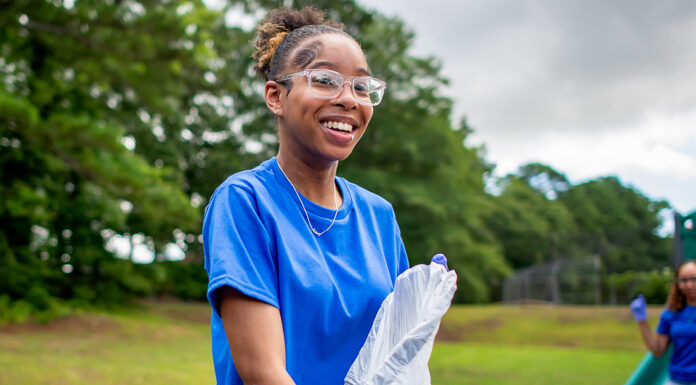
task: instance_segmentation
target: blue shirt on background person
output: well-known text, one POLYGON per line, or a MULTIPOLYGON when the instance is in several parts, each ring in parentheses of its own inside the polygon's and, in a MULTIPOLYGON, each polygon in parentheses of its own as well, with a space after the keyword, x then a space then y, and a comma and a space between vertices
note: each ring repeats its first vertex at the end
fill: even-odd
POLYGON ((676 312, 666 309, 662 314, 657 329, 657 333, 669 336, 673 346, 673 354, 670 363, 670 376, 672 380, 683 382, 696 382, 696 306, 690 306, 686 305, 681 311, 676 312))

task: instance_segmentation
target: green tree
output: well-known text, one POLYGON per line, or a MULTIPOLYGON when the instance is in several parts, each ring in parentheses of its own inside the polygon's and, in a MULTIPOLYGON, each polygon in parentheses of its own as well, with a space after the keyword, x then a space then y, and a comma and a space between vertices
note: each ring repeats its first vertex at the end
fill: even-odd
POLYGON ((547 165, 539 163, 529 163, 520 167, 515 177, 523 181, 533 189, 540 192, 549 199, 553 200, 559 195, 569 190, 571 184, 564 174, 547 165))
POLYGON ((665 201, 652 201, 634 188, 624 186, 617 177, 603 177, 574 186, 565 193, 559 196, 559 200, 571 211, 578 228, 574 241, 578 247, 587 253, 600 255, 608 272, 623 272, 629 270, 644 271, 663 267, 669 263, 672 252, 672 240, 657 235, 657 230, 661 224, 660 211, 670 206, 665 201))
POLYGON ((529 183, 530 179, 525 172, 526 167, 521 167, 519 176, 510 174, 505 178, 503 191, 495 200, 496 204, 490 214, 488 224, 495 233, 499 241, 503 246, 506 259, 514 268, 521 268, 555 259, 573 256, 572 246, 569 242, 576 229, 573 217, 563 204, 555 200, 550 200, 544 192, 534 188, 529 183))
POLYGON ((488 222, 504 248, 506 258, 516 269, 557 258, 564 258, 597 254, 601 256, 605 267, 610 272, 622 272, 628 270, 649 270, 661 267, 668 263, 671 252, 671 241, 657 235, 657 230, 661 224, 660 211, 668 207, 666 202, 652 201, 633 188, 624 186, 616 177, 603 177, 573 186, 564 174, 544 164, 530 163, 520 167, 516 173, 508 175, 499 181, 500 192, 488 222))
POLYGON ((161 146, 149 146, 142 132, 149 128, 151 138, 173 133, 165 131, 185 120, 190 111, 182 111, 180 101, 195 94, 205 83, 195 76, 206 71, 214 58, 204 43, 194 44, 189 41, 200 37, 189 27, 195 20, 204 25, 212 16, 199 3, 199 13, 188 11, 184 2, 76 2, 72 7, 62 3, 26 0, 2 4, 0 16, 0 136, 2 173, 0 187, 0 247, 3 260, 0 264, 0 291, 14 300, 27 300, 40 310, 52 297, 67 298, 86 303, 120 301, 132 294, 149 292, 148 282, 136 274, 129 262, 116 259, 104 249, 105 235, 116 233, 143 233, 153 251, 162 251, 164 244, 172 240, 172 230, 176 227, 195 233, 199 226, 199 212, 181 188, 185 181, 176 162, 187 159, 148 162, 147 152, 182 155, 161 146))

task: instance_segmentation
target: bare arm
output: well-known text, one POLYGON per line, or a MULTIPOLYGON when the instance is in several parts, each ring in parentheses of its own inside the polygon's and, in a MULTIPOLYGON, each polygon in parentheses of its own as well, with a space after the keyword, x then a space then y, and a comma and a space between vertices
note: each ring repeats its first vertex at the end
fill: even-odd
POLYGON ((218 296, 220 300, 220 311, 235 367, 245 385, 296 385, 286 371, 284 337, 280 313, 277 308, 263 302, 244 295, 230 287, 226 286, 219 289, 218 296))
POLYGON ((670 342, 669 336, 657 333, 653 333, 647 320, 638 322, 638 326, 643 340, 647 348, 652 352, 655 357, 658 357, 664 354, 670 342))

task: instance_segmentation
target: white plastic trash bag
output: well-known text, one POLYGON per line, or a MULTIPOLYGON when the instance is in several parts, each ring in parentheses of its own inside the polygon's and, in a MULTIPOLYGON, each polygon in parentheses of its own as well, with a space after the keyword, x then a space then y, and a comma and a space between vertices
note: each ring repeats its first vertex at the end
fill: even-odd
POLYGON ((377 314, 368 337, 357 358, 350 368, 345 379, 345 385, 430 385, 431 381, 428 365, 434 341, 441 319, 449 308, 456 288, 456 272, 447 270, 444 256, 436 255, 430 265, 418 265, 409 269, 397 277, 394 289, 383 302, 377 314))

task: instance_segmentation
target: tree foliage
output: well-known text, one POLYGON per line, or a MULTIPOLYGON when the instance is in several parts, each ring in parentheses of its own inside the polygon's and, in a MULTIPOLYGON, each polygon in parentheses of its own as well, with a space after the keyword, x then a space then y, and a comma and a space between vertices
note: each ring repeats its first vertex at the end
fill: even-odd
POLYGON ((564 204, 556 200, 549 200, 543 192, 536 189, 530 185, 525 177, 508 176, 502 193, 495 199, 496 203, 490 213, 488 225, 496 234, 499 241, 503 246, 506 258, 513 268, 520 268, 575 254, 570 239, 576 230, 574 219, 571 213, 564 204))
POLYGON ((114 258, 104 247, 105 235, 116 233, 144 233, 151 250, 161 252, 175 227, 195 232, 199 225, 199 213, 182 188, 183 178, 175 162, 151 162, 141 154, 149 149, 136 141, 148 122, 164 120, 173 125, 185 119, 179 104, 200 81, 190 81, 181 73, 193 76, 204 68, 199 57, 184 42, 187 17, 177 17, 175 2, 157 4, 141 14, 135 3, 76 2, 73 7, 65 7, 60 2, 17 1, 3 4, 0 20, 0 70, 2 74, 0 96, 0 129, 2 173, 0 187, 1 250, 0 275, 4 277, 0 291, 14 300, 24 299, 39 308, 45 307, 46 298, 64 298, 86 303, 119 301, 135 293, 148 291, 148 283, 133 274, 132 264, 114 258))
POLYGON ((652 201, 634 188, 624 186, 617 177, 603 177, 573 186, 563 174, 546 165, 534 163, 520 166, 517 173, 506 176, 501 182, 502 192, 497 198, 489 223, 505 250, 505 257, 516 269, 556 258, 564 258, 599 254, 606 270, 612 273, 634 270, 647 271, 668 265, 671 252, 671 241, 658 235, 657 230, 661 225, 660 211, 669 207, 664 201, 652 201))
POLYGON ((672 241, 659 236, 656 230, 661 226, 660 211, 669 207, 665 201, 652 201, 634 188, 624 186, 617 177, 603 177, 574 186, 565 194, 558 198, 573 214, 578 229, 574 241, 580 248, 601 256, 606 269, 610 272, 622 272, 628 270, 650 270, 668 265, 672 251, 672 241))

